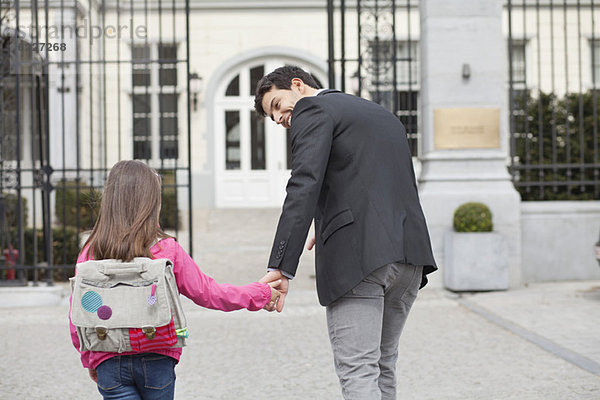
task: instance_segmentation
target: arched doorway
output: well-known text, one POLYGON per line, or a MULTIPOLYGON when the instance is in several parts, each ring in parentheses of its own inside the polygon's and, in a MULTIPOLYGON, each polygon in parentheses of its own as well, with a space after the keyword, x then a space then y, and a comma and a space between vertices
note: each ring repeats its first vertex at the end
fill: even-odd
POLYGON ((300 61, 283 57, 260 57, 239 64, 223 75, 215 95, 214 122, 215 201, 216 207, 278 207, 283 203, 286 183, 290 175, 291 161, 289 155, 289 136, 285 129, 258 116, 254 110, 254 93, 257 82, 267 73, 282 65, 289 64, 299 65, 313 74, 318 81, 323 82, 325 78, 323 72, 300 61))

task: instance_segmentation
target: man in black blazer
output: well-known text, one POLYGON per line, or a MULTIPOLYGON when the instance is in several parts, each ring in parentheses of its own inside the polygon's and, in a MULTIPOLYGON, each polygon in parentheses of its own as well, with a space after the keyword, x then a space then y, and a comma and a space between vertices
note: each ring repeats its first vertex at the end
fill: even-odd
POLYGON ((275 308, 282 311, 290 280, 295 274, 311 222, 315 221, 315 239, 308 244, 309 249, 316 243, 316 284, 320 303, 327 307, 327 321, 336 369, 345 399, 396 399, 395 365, 398 355, 398 339, 419 288, 427 283, 426 275, 436 270, 426 223, 419 201, 411 157, 404 127, 394 115, 375 103, 334 90, 320 90, 311 75, 297 67, 284 65, 264 77, 257 83, 255 108, 258 113, 291 130, 292 170, 268 265, 269 271, 261 281, 283 280, 278 288, 283 293, 275 308))

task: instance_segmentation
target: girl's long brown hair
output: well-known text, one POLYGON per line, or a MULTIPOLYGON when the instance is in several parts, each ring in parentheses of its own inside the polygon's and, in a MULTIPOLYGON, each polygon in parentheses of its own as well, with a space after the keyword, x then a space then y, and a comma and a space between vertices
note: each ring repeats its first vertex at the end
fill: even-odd
POLYGON ((130 261, 135 257, 153 257, 149 249, 155 240, 171 236, 163 232, 159 225, 159 216, 161 205, 161 183, 160 176, 151 168, 141 161, 135 160, 124 160, 115 164, 110 172, 104 188, 99 215, 90 236, 83 247, 89 245, 88 254, 95 259, 119 259, 125 261, 130 261))

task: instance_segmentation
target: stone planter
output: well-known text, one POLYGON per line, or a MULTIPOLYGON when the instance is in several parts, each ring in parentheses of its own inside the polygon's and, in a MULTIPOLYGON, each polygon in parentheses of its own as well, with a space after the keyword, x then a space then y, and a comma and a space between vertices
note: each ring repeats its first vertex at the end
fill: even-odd
POLYGON ((509 286, 508 252, 505 237, 495 232, 458 233, 460 232, 449 231, 445 235, 444 250, 445 254, 444 277, 444 284, 447 289, 454 291, 473 291, 506 290, 509 286))

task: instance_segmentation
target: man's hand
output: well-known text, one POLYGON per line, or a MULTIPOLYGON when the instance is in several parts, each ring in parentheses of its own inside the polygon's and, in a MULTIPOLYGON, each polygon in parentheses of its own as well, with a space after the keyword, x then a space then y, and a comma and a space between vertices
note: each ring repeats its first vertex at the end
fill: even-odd
POLYGON ((288 292, 289 286, 289 279, 281 274, 282 273, 278 270, 267 272, 267 274, 258 282, 265 283, 270 283, 280 281, 279 283, 271 287, 279 291, 279 296, 278 300, 274 304, 272 301, 265 306, 266 311, 273 311, 275 308, 279 313, 283 310, 285 298, 288 292))
POLYGON ((90 368, 88 368, 88 372, 90 377, 93 381, 97 383, 98 378, 96 369, 90 368))
POLYGON ((316 238, 314 235, 308 242, 306 246, 306 249, 310 251, 314 247, 316 239, 316 238))

